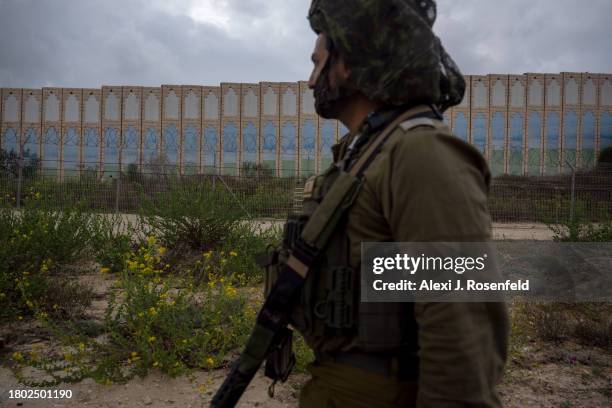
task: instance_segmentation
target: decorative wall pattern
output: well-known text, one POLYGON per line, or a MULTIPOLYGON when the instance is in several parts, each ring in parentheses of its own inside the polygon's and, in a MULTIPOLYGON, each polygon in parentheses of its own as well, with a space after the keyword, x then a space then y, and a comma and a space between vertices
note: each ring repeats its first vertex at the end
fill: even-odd
MULTIPOLYGON (((51 88, 35 89, 0 89, 0 146, 5 150, 21 154, 25 160, 36 160, 45 174, 62 178, 92 170, 102 176, 111 177, 134 166, 143 170, 160 169, 185 174, 218 173, 238 175, 258 165, 279 176, 305 176, 323 171, 332 161, 331 146, 348 131, 341 123, 316 116, 312 92, 304 81, 292 83, 263 82, 256 84, 224 83, 219 86, 165 85, 161 87, 105 86, 100 89, 51 88)), ((466 76, 466 95, 461 104, 445 112, 444 119, 456 136, 472 144, 485 155, 494 174, 530 175, 557 174, 571 167, 592 168, 601 149, 612 145, 612 76, 608 74, 574 73, 546 74, 529 73, 522 75, 502 75, 466 76)))

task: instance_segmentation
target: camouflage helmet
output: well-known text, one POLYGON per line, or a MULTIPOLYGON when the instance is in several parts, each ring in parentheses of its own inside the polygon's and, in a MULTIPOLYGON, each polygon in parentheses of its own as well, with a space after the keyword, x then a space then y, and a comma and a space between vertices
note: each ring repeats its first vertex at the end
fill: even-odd
POLYGON ((361 91, 372 100, 392 105, 402 105, 410 103, 432 103, 442 111, 461 102, 465 91, 465 82, 457 66, 444 49, 432 29, 436 16, 436 5, 434 0, 312 0, 308 18, 312 28, 317 34, 322 33, 329 37, 351 70, 351 82, 361 91))

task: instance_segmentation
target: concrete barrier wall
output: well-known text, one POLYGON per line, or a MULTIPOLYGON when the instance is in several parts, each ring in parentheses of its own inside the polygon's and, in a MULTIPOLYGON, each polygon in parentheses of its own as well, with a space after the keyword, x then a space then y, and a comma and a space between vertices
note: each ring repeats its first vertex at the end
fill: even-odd
MULTIPOLYGON (((165 85, 158 88, 131 86, 104 86, 100 89, 53 88, 33 89, 1 88, 0 145, 6 151, 13 151, 27 159, 37 158, 44 173, 62 178, 89 172, 105 176, 134 167, 144 171, 162 166, 166 171, 184 174, 216 173, 238 175, 260 166, 279 176, 305 176, 322 171, 331 161, 329 148, 347 131, 341 123, 320 118, 315 113, 313 96, 305 81, 291 83, 224 83, 219 86, 165 85)), ((522 75, 492 74, 466 77, 467 89, 463 103, 445 112, 445 120, 457 136, 473 145, 485 155, 494 175, 545 175, 561 173, 571 168, 591 168, 602 148, 612 146, 612 79, 610 74, 572 73, 548 74, 529 73, 522 75)))

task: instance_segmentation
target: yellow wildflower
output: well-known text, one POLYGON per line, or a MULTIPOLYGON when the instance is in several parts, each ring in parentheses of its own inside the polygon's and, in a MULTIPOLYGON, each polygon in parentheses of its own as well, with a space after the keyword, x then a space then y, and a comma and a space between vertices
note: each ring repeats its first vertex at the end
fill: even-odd
POLYGON ((213 358, 212 357, 208 357, 206 360, 206 364, 209 366, 213 366, 215 362, 213 358))
POLYGON ((158 254, 162 256, 167 252, 167 249, 164 247, 159 247, 157 251, 158 254))
POLYGON ((103 274, 105 274, 110 272, 110 268, 106 267, 104 267, 100 269, 100 272, 103 274))
POLYGON ((54 310, 58 310, 59 308, 60 307, 56 304, 54 304, 53 307, 54 310))
POLYGON ((237 292, 235 288, 230 285, 225 287, 225 293, 228 297, 232 298, 236 296, 237 292))
POLYGON ((29 299, 27 302, 26 300, 26 304, 29 308, 33 308, 33 304, 29 299))
POLYGON ((157 312, 155 308, 154 307, 150 307, 152 308, 149 308, 148 312, 150 316, 156 316, 157 312))
POLYGON ((156 242, 156 237, 152 235, 147 238, 147 243, 150 245, 154 245, 156 242))
POLYGON ((79 345, 78 346, 80 351, 84 351, 85 349, 85 344, 83 343, 79 343, 79 345))
POLYGON ((65 353, 64 355, 64 359, 67 361, 72 361, 73 357, 71 353, 65 353))
POLYGON ((201 384, 200 386, 199 384, 198 391, 201 393, 205 393, 207 389, 206 385, 205 384, 201 384))
POLYGON ((23 320, 23 316, 18 316, 18 320, 23 320))
POLYGON ((148 339, 148 340, 150 343, 155 342, 156 338, 155 336, 150 336, 148 339))
POLYGON ((155 367, 159 366, 159 364, 156 360, 155 362, 154 360, 153 365, 155 367))
POLYGON ((234 251, 230 251, 229 255, 233 257, 236 257, 237 255, 238 254, 234 251))
POLYGON ((18 352, 14 352, 12 355, 13 360, 17 361, 21 361, 23 360, 23 356, 22 353, 18 352))
POLYGON ((128 261, 127 265, 128 267, 128 269, 137 269, 138 265, 139 264, 135 261, 128 261))
POLYGON ((208 259, 209 258, 212 256, 212 252, 210 251, 203 253, 203 256, 208 259))

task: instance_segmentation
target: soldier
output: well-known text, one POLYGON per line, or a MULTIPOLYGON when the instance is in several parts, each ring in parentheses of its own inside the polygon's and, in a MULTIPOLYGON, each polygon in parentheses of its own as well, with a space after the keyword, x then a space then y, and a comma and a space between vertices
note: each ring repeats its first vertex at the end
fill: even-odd
POLYGON ((496 385, 500 379, 506 358, 508 335, 507 307, 500 303, 359 303, 357 293, 361 243, 378 241, 433 242, 487 241, 490 237, 490 217, 486 208, 490 175, 487 165, 479 152, 453 135, 441 123, 441 113, 462 100, 466 86, 459 70, 432 31, 437 9, 434 0, 313 0, 309 14, 310 25, 318 35, 312 57, 314 68, 308 84, 314 92, 317 113, 322 117, 340 120, 351 131, 333 147, 334 163, 325 173, 308 181, 305 188, 304 211, 310 217, 333 184, 338 171, 352 169, 380 133, 398 118, 413 120, 413 126, 396 126, 363 173, 361 185, 350 206, 328 241, 322 259, 311 272, 301 290, 300 302, 289 320, 315 351, 316 361, 309 367, 312 377, 301 391, 300 407, 501 407, 496 385), (333 299, 348 299, 338 311, 338 302, 329 302, 333 299))

